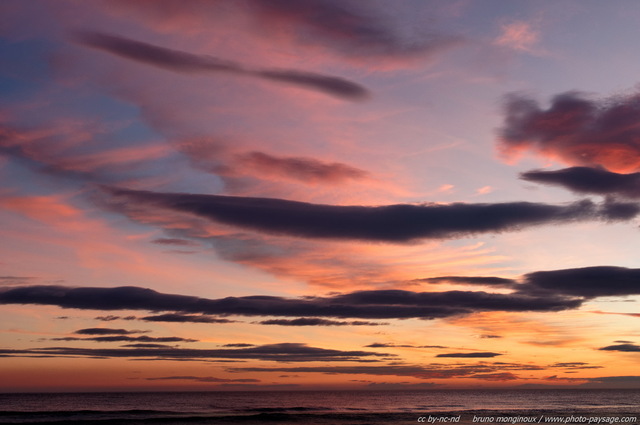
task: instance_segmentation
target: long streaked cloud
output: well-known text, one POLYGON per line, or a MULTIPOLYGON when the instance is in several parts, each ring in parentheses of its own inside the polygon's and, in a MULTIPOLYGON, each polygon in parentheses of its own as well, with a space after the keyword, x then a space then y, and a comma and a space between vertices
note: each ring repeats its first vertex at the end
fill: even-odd
POLYGON ((596 266, 592 267, 577 268, 558 270, 533 272, 525 275, 523 281, 523 285, 519 287, 521 292, 536 293, 544 292, 567 296, 575 296, 589 298, 608 296, 640 295, 640 269, 609 266, 596 266))
POLYGON ((612 172, 601 168, 585 167, 571 167, 565 169, 549 171, 541 170, 534 170, 523 173, 519 176, 524 180, 549 185, 554 185, 563 187, 576 193, 584 194, 613 195, 625 198, 634 199, 640 198, 640 172, 624 174, 612 172))
POLYGON ((299 318, 297 319, 272 319, 258 322, 259 324, 266 325, 293 326, 378 326, 387 324, 389 323, 382 323, 366 321, 338 321, 319 318, 299 318))
POLYGON ((640 94, 636 93, 604 100, 592 100, 577 92, 567 92, 553 97, 547 109, 542 108, 536 100, 521 94, 511 94, 506 98, 504 123, 500 131, 500 145, 506 155, 518 154, 528 150, 547 158, 557 159, 569 165, 584 166, 601 166, 615 172, 634 172, 640 169, 640 129, 637 124, 640 113, 640 94))
POLYGON ((139 336, 134 337, 130 336, 99 336, 97 337, 84 338, 74 337, 66 337, 52 338, 53 341, 82 341, 105 342, 141 342, 145 343, 150 342, 152 343, 157 342, 197 342, 198 340, 189 338, 177 337, 161 337, 139 336))
POLYGON ((490 276, 443 276, 439 277, 428 278, 416 280, 419 281, 434 284, 439 284, 444 283, 464 285, 473 285, 495 287, 503 287, 510 288, 517 284, 516 280, 505 278, 490 276))
POLYGON ((153 377, 145 378, 146 380, 151 381, 188 381, 210 383, 237 382, 260 382, 260 380, 252 378, 248 378, 230 379, 220 378, 209 376, 196 376, 184 375, 182 376, 175 376, 153 377))
POLYGON ((462 358, 490 358, 498 356, 503 355, 503 354, 491 352, 472 352, 468 353, 444 353, 436 355, 436 357, 462 358))
POLYGON ((359 84, 342 78, 309 72, 293 70, 263 69, 253 69, 236 62, 223 60, 207 55, 198 55, 158 46, 118 36, 103 33, 86 31, 77 31, 72 38, 85 46, 100 50, 128 59, 143 63, 167 70, 183 73, 227 73, 240 76, 253 77, 290 84, 322 92, 338 97, 351 100, 362 100, 369 96, 368 90, 359 84))
POLYGON ((375 342, 377 343, 372 343, 364 346, 370 348, 430 348, 445 349, 450 347, 436 345, 423 345, 419 346, 408 344, 383 343, 379 343, 375 342))
POLYGON ((544 370, 545 367, 533 365, 499 362, 489 363, 484 363, 456 365, 437 364, 417 365, 372 365, 338 366, 267 367, 236 367, 227 369, 231 372, 249 373, 266 372, 301 373, 344 374, 361 374, 377 376, 403 376, 424 379, 476 378, 486 380, 496 380, 496 373, 511 373, 508 371, 519 371, 544 370))
POLYGON ((138 319, 140 320, 152 322, 197 323, 207 323, 211 324, 218 323, 236 323, 232 320, 205 315, 189 315, 173 313, 169 313, 165 314, 142 317, 138 319))
POLYGON ((294 180, 314 184, 318 183, 331 184, 337 184, 353 180, 361 180, 366 178, 370 175, 365 171, 346 164, 335 162, 329 163, 306 157, 297 157, 275 156, 259 151, 254 151, 238 155, 235 160, 238 165, 245 169, 252 169, 264 175, 272 175, 288 177, 294 180))
POLYGON ((305 344, 293 343, 279 343, 246 348, 198 349, 174 348, 97 348, 48 347, 36 349, 0 349, 0 355, 12 357, 29 357, 43 355, 57 357, 75 356, 80 357, 127 358, 148 358, 168 360, 249 359, 281 362, 306 362, 323 361, 328 362, 351 361, 364 362, 377 361, 376 358, 393 356, 391 354, 362 351, 345 351, 312 347, 305 344))
POLYGON ((538 203, 520 202, 489 204, 472 204, 458 203, 445 205, 429 204, 425 205, 401 204, 378 206, 344 206, 316 204, 271 198, 238 197, 217 195, 203 195, 179 193, 164 193, 104 187, 104 191, 111 195, 113 206, 124 211, 132 205, 160 208, 189 213, 220 223, 271 234, 285 235, 307 238, 403 242, 419 239, 442 239, 517 230, 525 227, 597 220, 628 220, 640 213, 640 206, 610 202, 601 205, 585 200, 566 205, 554 205, 538 203))
POLYGON ((79 329, 73 333, 81 335, 128 335, 140 333, 145 333, 150 331, 132 330, 121 329, 107 328, 87 328, 83 329, 79 329))
POLYGON ((0 276, 0 286, 8 286, 28 284, 34 281, 35 277, 27 276, 0 276))
MULTIPOLYGON (((525 275, 513 284, 511 293, 503 294, 478 291, 415 292, 403 290, 379 290, 359 291, 322 297, 287 298, 274 296, 252 296, 209 299, 192 296, 160 293, 154 290, 134 287, 98 288, 85 287, 79 288, 60 286, 19 286, 0 289, 0 304, 29 304, 54 305, 65 308, 104 310, 142 310, 158 312, 167 311, 167 319, 181 321, 198 321, 204 315, 206 322, 209 314, 216 315, 299 317, 287 322, 270 322, 270 324, 328 324, 321 321, 327 318, 396 319, 411 318, 434 319, 485 311, 558 311, 578 308, 585 300, 598 297, 640 295, 640 269, 610 266, 589 267, 532 272, 525 275)), ((213 317, 216 324, 219 318, 213 317)))
POLYGON ((631 352, 640 352, 640 345, 638 345, 630 343, 625 343, 627 344, 620 344, 607 346, 600 348, 599 349, 599 350, 608 351, 631 352))
POLYGON ((31 304, 54 305, 66 308, 109 310, 179 311, 183 313, 197 313, 223 315, 260 316, 361 318, 365 319, 416 318, 429 319, 442 318, 482 311, 557 311, 578 308, 583 299, 564 296, 554 293, 541 296, 525 294, 496 294, 479 291, 417 292, 399 290, 381 290, 361 291, 327 297, 287 298, 272 296, 252 296, 209 299, 190 296, 160 293, 153 290, 136 287, 96 288, 77 288, 58 286, 29 286, 0 290, 0 304, 31 304))

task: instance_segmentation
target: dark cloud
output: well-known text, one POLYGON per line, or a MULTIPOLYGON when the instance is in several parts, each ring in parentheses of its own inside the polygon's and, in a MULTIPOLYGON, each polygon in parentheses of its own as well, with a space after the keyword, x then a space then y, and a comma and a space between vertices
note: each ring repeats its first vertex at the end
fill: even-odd
POLYGON ((200 245, 196 242, 188 240, 175 238, 158 238, 150 241, 155 244, 175 246, 198 246, 200 245))
POLYGON ((366 178, 370 175, 365 171, 346 164, 336 162, 332 163, 323 162, 313 158, 301 157, 279 157, 267 154, 263 152, 255 151, 239 155, 235 159, 241 166, 250 168, 262 173, 279 175, 307 183, 322 183, 337 184, 351 180, 358 180, 366 178))
POLYGON ((274 319, 258 322, 259 324, 268 325, 293 326, 375 326, 384 325, 384 323, 380 323, 364 321, 339 321, 317 318, 300 318, 291 320, 285 319, 274 319))
POLYGON ((486 339, 493 339, 504 338, 500 335, 490 334, 484 334, 479 336, 481 337, 479 338, 486 339))
POLYGON ((549 366, 551 368, 561 368, 574 370, 577 369, 593 369, 602 368, 602 366, 594 366, 587 364, 589 363, 581 362, 559 362, 561 363, 556 363, 549 366))
POLYGON ((619 344, 617 345, 612 345, 600 348, 599 350, 611 351, 630 352, 640 352, 640 346, 635 344, 619 344))
POLYGON ((417 365, 367 365, 345 366, 315 366, 293 367, 249 367, 229 368, 230 372, 252 373, 263 372, 308 373, 320 373, 332 375, 341 374, 359 374, 383 376, 408 376, 420 379, 445 379, 463 377, 473 377, 486 380, 495 380, 498 376, 494 374, 510 373, 508 371, 529 370, 544 370, 540 366, 506 363, 481 363, 469 365, 447 365, 439 364, 417 365))
POLYGON ((404 242, 423 238, 441 239, 461 237, 484 233, 511 231, 535 225, 568 223, 577 221, 631 219, 633 215, 621 217, 615 203, 599 206, 587 200, 565 205, 554 205, 524 202, 491 204, 466 204, 460 203, 445 205, 432 204, 424 205, 403 204, 380 206, 344 206, 313 204, 279 199, 187 194, 181 193, 161 193, 113 188, 103 188, 111 197, 111 206, 124 212, 133 205, 161 208, 190 213, 225 224, 267 233, 307 238, 346 239, 391 242, 404 242))
POLYGON ((227 379, 219 378, 208 376, 201 377, 195 376, 168 376, 164 377, 154 377, 146 378, 146 380, 153 381, 179 380, 182 381, 186 380, 189 381, 202 382, 211 383, 234 382, 260 382, 260 380, 256 379, 247 378, 243 379, 227 379))
POLYGON ((312 40, 350 56, 397 57, 426 57, 462 42, 459 37, 439 35, 434 33, 427 35, 409 37, 403 36, 397 31, 381 15, 375 16, 370 8, 354 7, 359 3, 334 0, 313 0, 301 2, 294 0, 284 0, 268 1, 252 0, 251 4, 259 19, 268 24, 285 22, 296 30, 296 34, 307 44, 312 40))
POLYGON ((503 355, 499 353, 487 352, 471 352, 469 353, 445 353, 436 355, 436 357, 441 357, 462 358, 490 358, 503 355))
POLYGON ((35 278, 36 277, 20 276, 0 276, 0 285, 8 285, 6 286, 20 285, 32 283, 35 278))
POLYGON ((565 295, 589 298, 607 296, 640 295, 640 269, 609 266, 590 267, 547 271, 539 271, 524 275, 524 284, 520 286, 521 291, 532 293, 544 291, 565 295))
POLYGON ((496 277, 480 277, 458 276, 444 276, 442 277, 437 277, 421 279, 419 280, 421 281, 434 284, 445 283, 456 284, 489 286, 512 287, 517 281, 511 279, 496 277))
POLYGON ((255 344, 245 343, 230 343, 228 344, 224 344, 223 347, 229 347, 242 348, 251 347, 255 346, 255 344))
POLYGON ((484 311, 556 311, 577 308, 583 300, 554 295, 540 296, 525 294, 495 294, 479 291, 415 292, 400 290, 383 290, 361 291, 325 297, 287 298, 268 296, 229 297, 220 299, 208 299, 190 296, 159 293, 153 290, 134 287, 100 288, 77 288, 58 286, 31 286, 0 289, 0 304, 30 304, 55 305, 65 308, 108 310, 122 310, 181 311, 185 313, 197 313, 223 315, 262 316, 327 317, 372 319, 409 318, 433 319, 484 311))
POLYGON ((507 97, 505 104, 505 120, 500 132, 500 144, 507 153, 531 150, 542 156, 561 160, 571 165, 596 167, 601 166, 613 171, 624 172, 632 172, 640 169, 640 129, 637 124, 640 113, 640 93, 603 100, 592 100, 577 92, 568 92, 553 97, 550 106, 546 109, 541 108, 535 100, 519 94, 513 94, 507 97))
POLYGON ((510 372, 498 372, 496 373, 484 373, 472 375, 468 376, 471 378, 481 379, 491 381, 510 381, 520 379, 518 376, 510 372))
POLYGON ((85 338, 71 337, 52 338, 53 341, 83 341, 106 342, 126 342, 130 341, 147 342, 196 342, 199 340, 179 337, 161 337, 139 336, 135 337, 127 336, 102 336, 100 337, 85 338))
POLYGON ((81 329, 74 332, 75 334, 86 335, 127 335, 139 333, 146 333, 150 331, 132 330, 119 329, 107 328, 87 328, 85 329, 81 329))
POLYGON ((584 194, 613 195, 628 198, 640 198, 640 173, 621 174, 594 167, 572 167, 564 169, 549 171, 539 170, 535 170, 523 173, 519 176, 524 180, 545 184, 561 186, 574 192, 584 194))
POLYGON ((95 317, 95 320, 106 321, 124 320, 128 321, 138 319, 134 316, 126 316, 124 317, 112 315, 109 315, 105 316, 99 316, 95 317))
POLYGON ((133 348, 171 348, 171 346, 164 344, 144 343, 136 343, 134 344, 128 344, 122 345, 122 347, 133 348))
POLYGON ((342 361, 370 362, 376 361, 376 357, 387 357, 391 354, 362 351, 345 351, 319 348, 297 343, 280 343, 245 348, 227 349, 196 349, 174 348, 128 348, 106 349, 59 347, 50 347, 26 350, 0 350, 0 355, 5 355, 17 357, 23 356, 42 355, 61 357, 71 356, 82 357, 127 358, 150 358, 168 360, 197 360, 220 359, 250 359, 281 362, 310 362, 321 361, 325 362, 342 361))
POLYGON ((369 92, 363 87, 353 82, 341 78, 308 72, 292 70, 258 69, 252 69, 238 63, 219 59, 208 55, 198 55, 166 48, 122 37, 96 32, 83 31, 74 33, 74 39, 85 46, 104 51, 128 59, 176 72, 187 73, 199 73, 220 72, 281 82, 323 92, 335 96, 351 100, 360 100, 369 96, 369 92))
POLYGON ((365 346, 365 347, 374 348, 430 348, 445 349, 449 347, 435 345, 425 345, 419 346, 407 344, 382 343, 373 343, 365 346))
POLYGON ((166 314, 142 317, 139 319, 144 321, 161 322, 180 322, 184 323, 188 322, 197 323, 235 323, 236 321, 205 315, 189 315, 173 313, 166 314))

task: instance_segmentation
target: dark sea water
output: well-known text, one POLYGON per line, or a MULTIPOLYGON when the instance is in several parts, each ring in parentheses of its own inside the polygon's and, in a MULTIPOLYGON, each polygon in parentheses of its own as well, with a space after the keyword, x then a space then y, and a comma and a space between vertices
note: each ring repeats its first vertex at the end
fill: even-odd
POLYGON ((640 420, 640 390, 458 390, 381 391, 221 392, 104 393, 26 394, 0 394, 0 423, 5 424, 117 424, 240 424, 287 423, 352 425, 429 423, 436 424, 508 423, 513 425, 531 423, 638 424, 640 420))

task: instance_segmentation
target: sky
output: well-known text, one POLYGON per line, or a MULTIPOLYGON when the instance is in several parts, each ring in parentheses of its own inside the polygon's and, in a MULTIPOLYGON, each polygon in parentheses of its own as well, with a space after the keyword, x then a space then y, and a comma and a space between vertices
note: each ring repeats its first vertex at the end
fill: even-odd
POLYGON ((640 63, 638 56, 640 5, 636 1, 364 0, 3 0, 0 7, 0 391, 416 389, 483 388, 640 388, 640 261, 640 63))

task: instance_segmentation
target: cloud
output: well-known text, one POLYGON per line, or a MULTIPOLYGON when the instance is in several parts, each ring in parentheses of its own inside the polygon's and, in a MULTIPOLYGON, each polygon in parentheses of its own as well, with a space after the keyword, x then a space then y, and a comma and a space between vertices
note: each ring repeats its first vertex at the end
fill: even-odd
MULTIPOLYGON (((596 314, 615 315, 619 315, 631 317, 636 317, 640 318, 640 313, 630 313, 614 312, 594 311, 589 311, 592 313, 596 314)), ((618 342, 620 341, 616 341, 614 342, 618 342)))
POLYGON ((494 40, 494 44, 501 46, 510 48, 518 51, 530 53, 537 53, 536 45, 537 45, 540 39, 540 33, 533 28, 532 24, 522 21, 516 21, 502 26, 502 34, 494 40))
POLYGON ((599 350, 610 351, 631 352, 640 352, 640 345, 632 344, 620 344, 616 345, 612 345, 600 348, 599 349, 599 350))
POLYGON ((53 341, 83 341, 106 342, 132 342, 136 341, 141 342, 196 342, 199 340, 179 337, 160 337, 140 336, 136 337, 124 336, 101 336, 99 337, 86 338, 70 337, 52 338, 53 341))
POLYGON ((20 285, 32 283, 35 278, 27 276, 0 276, 0 286, 7 286, 20 285))
POLYGON ((548 292, 560 295, 585 297, 590 298, 606 296, 615 296, 636 295, 640 294, 640 269, 633 269, 622 267, 604 266, 589 267, 547 271, 540 271, 526 274, 520 287, 521 292, 537 293, 541 292, 548 292))
POLYGON ((106 321, 125 320, 129 321, 130 320, 134 320, 138 319, 134 316, 126 316, 124 317, 112 315, 108 315, 104 316, 99 316, 95 317, 95 320, 106 321))
POLYGON ((490 286, 505 287, 509 288, 514 286, 517 281, 510 279, 498 277, 485 277, 463 276, 443 276, 439 277, 420 279, 418 280, 421 281, 434 284, 447 283, 454 284, 471 285, 490 286))
POLYGON ((418 346, 407 344, 382 343, 373 343, 365 346, 365 347, 374 348, 434 348, 445 349, 449 347, 435 345, 428 345, 418 346))
POLYGON ((287 298, 271 296, 252 296, 209 299, 190 296, 159 293, 153 290, 135 287, 97 288, 78 288, 59 286, 30 286, 0 289, 0 304, 30 304, 55 305, 66 308, 114 310, 180 311, 186 313, 251 316, 328 317, 373 319, 408 318, 434 319, 485 311, 556 311, 577 308, 583 300, 559 296, 555 293, 548 296, 534 296, 527 294, 493 294, 480 291, 416 292, 400 290, 381 290, 361 291, 325 297, 287 298))
POLYGON ((441 357, 462 358, 490 358, 503 355, 499 353, 487 352, 472 352, 470 353, 445 353, 436 355, 435 357, 441 357))
POLYGON ((544 184, 560 186, 577 193, 585 194, 614 195, 626 198, 635 199, 640 198, 640 172, 627 174, 621 174, 612 172, 601 168, 583 167, 573 167, 564 169, 551 171, 535 170, 523 173, 519 176, 524 180, 544 184))
POLYGON ((88 328, 84 329, 81 329, 74 332, 75 334, 86 335, 127 335, 139 333, 145 333, 150 331, 132 330, 119 329, 105 328, 88 328))
POLYGON ((182 381, 186 380, 188 381, 203 382, 210 383, 233 382, 261 382, 257 379, 248 378, 240 379, 230 379, 218 378, 210 376, 199 377, 197 376, 166 376, 164 377, 152 377, 146 378, 146 380, 153 381, 179 380, 182 381))
POLYGON ((200 246, 199 244, 193 241, 183 239, 173 238, 158 238, 151 241, 152 243, 161 245, 180 246, 184 247, 185 246, 200 246))
MULTIPOLYGON (((247 373, 268 372, 301 373, 321 373, 330 375, 345 374, 361 374, 379 376, 408 376, 420 379, 445 379, 465 377, 469 377, 486 380, 495 380, 501 377, 498 374, 510 373, 507 371, 528 370, 544 370, 539 366, 496 362, 494 363, 480 363, 469 365, 447 365, 439 364, 417 365, 367 365, 345 366, 311 366, 289 367, 236 367, 227 369, 231 372, 247 373)), ((502 375, 503 380, 508 376, 502 375)))
POLYGON ((300 318, 292 320, 282 319, 274 319, 258 322, 259 324, 268 325, 293 326, 374 326, 385 325, 385 323, 380 323, 364 321, 339 321, 317 318, 300 318))
POLYGON ((431 204, 425 205, 401 204, 381 206, 345 206, 314 204, 280 199, 187 194, 181 193, 163 193, 104 187, 104 191, 111 195, 111 202, 114 208, 124 211, 133 204, 190 213, 217 222, 266 233, 308 238, 347 239, 392 242, 404 242, 423 238, 440 239, 462 237, 476 234, 512 231, 534 225, 557 224, 589 220, 627 220, 633 218, 638 211, 629 211, 627 215, 622 214, 617 203, 610 203, 600 206, 585 200, 566 205, 554 205, 524 202, 489 204, 469 204, 459 203, 444 205, 431 204))
POLYGON ((499 372, 497 373, 483 373, 471 375, 468 377, 472 378, 481 379, 491 381, 509 381, 521 379, 518 376, 510 372, 499 372))
POLYGON ((90 120, 75 121, 63 118, 52 124, 23 127, 11 126, 0 122, 0 153, 12 158, 21 164, 45 174, 81 182, 92 181, 109 182, 126 181, 130 171, 136 170, 146 161, 152 161, 167 157, 171 151, 170 147, 162 144, 151 144, 117 147, 102 145, 101 136, 111 130, 104 124, 90 120))
POLYGON ((561 368, 574 370, 577 369, 593 369, 602 368, 602 366, 594 366, 587 364, 589 363, 581 362, 558 362, 560 363, 556 363, 549 366, 551 368, 561 368))
POLYGON ((142 317, 139 319, 144 321, 159 322, 179 322, 184 323, 188 322, 195 323, 235 323, 236 321, 205 315, 189 315, 173 313, 166 314, 142 317))
POLYGON ((442 51, 458 45, 463 41, 461 37, 441 34, 429 28, 425 29, 425 20, 421 19, 412 32, 404 21, 403 31, 397 31, 398 25, 388 18, 388 14, 376 13, 374 4, 367 4, 365 8, 361 3, 332 0, 310 0, 302 2, 294 0, 277 0, 273 1, 251 0, 231 3, 208 0, 194 0, 177 4, 170 0, 159 0, 152 2, 131 2, 124 0, 110 0, 109 5, 123 7, 126 11, 142 13, 146 18, 155 20, 166 29, 176 20, 204 27, 213 25, 211 20, 220 14, 219 7, 224 3, 226 12, 232 11, 252 18, 250 28, 261 36, 270 35, 280 36, 284 34, 307 50, 313 45, 319 45, 351 59, 355 58, 390 59, 430 58, 442 51), (237 9, 228 9, 231 4, 237 9))
POLYGON ((257 150, 245 151, 235 148, 236 142, 223 141, 211 138, 193 137, 181 141, 175 145, 180 152, 186 155, 192 166, 203 171, 217 175, 228 180, 232 178, 244 178, 251 176, 258 178, 269 178, 313 185, 321 184, 336 185, 352 181, 359 181, 370 180, 370 173, 366 171, 344 163, 323 161, 312 157, 296 156, 279 156, 257 150))
POLYGON ((323 162, 313 158, 299 157, 281 157, 275 156, 259 151, 253 151, 245 154, 240 154, 236 156, 235 161, 237 165, 244 169, 252 169, 263 175, 272 175, 281 176, 309 184, 315 184, 319 183, 330 184, 339 184, 351 180, 361 180, 368 177, 369 173, 365 171, 346 164, 335 162, 331 163, 323 162))
POLYGON ((230 343, 228 344, 224 344, 223 347, 229 347, 242 348, 251 347, 255 346, 255 344, 245 343, 230 343))
POLYGON ((569 165, 595 167, 600 166, 614 172, 634 172, 640 170, 640 129, 637 125, 637 120, 640 113, 640 94, 634 93, 605 100, 592 100, 577 92, 568 92, 554 96, 548 109, 542 109, 535 100, 520 94, 512 94, 506 97, 504 124, 499 131, 500 139, 499 144, 502 151, 507 157, 529 150, 543 157, 562 161, 569 165))
POLYGON ((310 362, 321 361, 325 362, 344 361, 354 361, 361 362, 376 361, 375 357, 389 357, 391 354, 362 351, 345 351, 319 348, 297 343, 279 343, 246 348, 200 349, 170 348, 128 348, 106 349, 59 347, 49 347, 36 349, 18 350, 0 350, 0 355, 6 355, 16 357, 38 355, 44 355, 58 357, 74 356, 81 357, 128 358, 150 358, 166 360, 197 360, 220 359, 250 359, 281 362, 310 362))
MULTIPOLYGON (((381 18, 357 9, 347 2, 334 0, 314 0, 303 2, 292 0, 279 0, 271 2, 253 0, 252 4, 258 12, 261 19, 267 21, 284 22, 298 26, 300 37, 309 32, 321 40, 325 40, 325 44, 349 55, 392 56, 426 56, 458 43, 462 40, 457 37, 446 36, 431 34, 429 38, 417 39, 403 39, 399 33, 395 33, 381 18)), ((308 42, 306 36, 304 40, 308 42)))
POLYGON ((222 60, 208 55, 198 55, 166 48, 122 37, 96 32, 83 31, 74 34, 74 40, 88 47, 100 50, 128 59, 176 72, 185 73, 229 73, 240 76, 255 77, 268 80, 282 82, 318 91, 341 98, 352 100, 362 100, 369 96, 369 91, 360 85, 342 78, 307 72, 292 70, 258 69, 251 69, 241 64, 235 62, 222 60))
POLYGON ((136 343, 134 344, 128 344, 122 345, 122 347, 135 348, 171 348, 171 346, 164 344, 144 343, 136 343))

